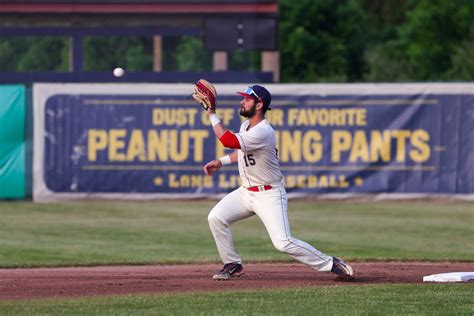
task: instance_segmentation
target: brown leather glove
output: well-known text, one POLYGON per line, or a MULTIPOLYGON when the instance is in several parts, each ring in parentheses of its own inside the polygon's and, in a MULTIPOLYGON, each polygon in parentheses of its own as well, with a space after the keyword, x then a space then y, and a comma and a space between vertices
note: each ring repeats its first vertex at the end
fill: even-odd
POLYGON ((204 79, 200 79, 195 85, 194 89, 194 93, 192 95, 193 99, 201 105, 206 112, 209 108, 215 111, 216 105, 216 101, 217 93, 215 87, 211 83, 204 79))

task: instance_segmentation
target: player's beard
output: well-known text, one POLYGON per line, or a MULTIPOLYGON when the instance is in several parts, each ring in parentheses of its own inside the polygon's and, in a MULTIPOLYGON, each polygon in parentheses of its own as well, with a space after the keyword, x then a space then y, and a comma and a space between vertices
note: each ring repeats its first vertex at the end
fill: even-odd
POLYGON ((243 109, 245 108, 241 107, 239 114, 244 117, 248 118, 252 118, 255 115, 256 111, 256 103, 255 101, 253 105, 249 110, 245 110, 243 109))

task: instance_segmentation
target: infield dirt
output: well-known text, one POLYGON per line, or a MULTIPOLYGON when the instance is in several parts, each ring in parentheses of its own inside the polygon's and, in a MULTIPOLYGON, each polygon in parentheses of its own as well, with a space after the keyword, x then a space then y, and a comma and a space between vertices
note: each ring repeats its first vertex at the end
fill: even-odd
POLYGON ((336 282, 333 275, 329 273, 316 272, 301 264, 295 263, 272 263, 244 264, 244 276, 228 281, 212 281, 212 275, 222 266, 209 264, 191 265, 118 266, 82 267, 15 269, 0 269, 0 300, 94 296, 107 295, 176 293, 183 292, 241 290, 249 290, 277 288, 311 287, 325 285, 340 285, 353 286, 367 284, 422 283, 423 276, 438 273, 466 271, 474 271, 474 262, 357 262, 351 264, 355 270, 356 278, 354 282, 336 282))

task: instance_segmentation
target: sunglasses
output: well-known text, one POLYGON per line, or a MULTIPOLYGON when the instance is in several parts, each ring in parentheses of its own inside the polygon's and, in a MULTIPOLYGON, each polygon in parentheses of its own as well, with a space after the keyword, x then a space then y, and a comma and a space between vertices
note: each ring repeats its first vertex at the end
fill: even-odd
POLYGON ((244 93, 255 97, 260 100, 261 99, 255 91, 249 86, 249 88, 248 86, 244 93))

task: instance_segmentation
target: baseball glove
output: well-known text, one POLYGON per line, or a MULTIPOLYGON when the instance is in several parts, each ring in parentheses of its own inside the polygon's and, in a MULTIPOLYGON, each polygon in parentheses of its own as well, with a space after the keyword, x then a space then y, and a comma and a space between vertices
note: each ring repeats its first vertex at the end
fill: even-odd
POLYGON ((200 79, 195 85, 194 89, 194 93, 192 95, 193 99, 201 105, 206 112, 209 108, 215 111, 216 105, 216 99, 217 93, 215 87, 211 83, 204 79, 200 79))

